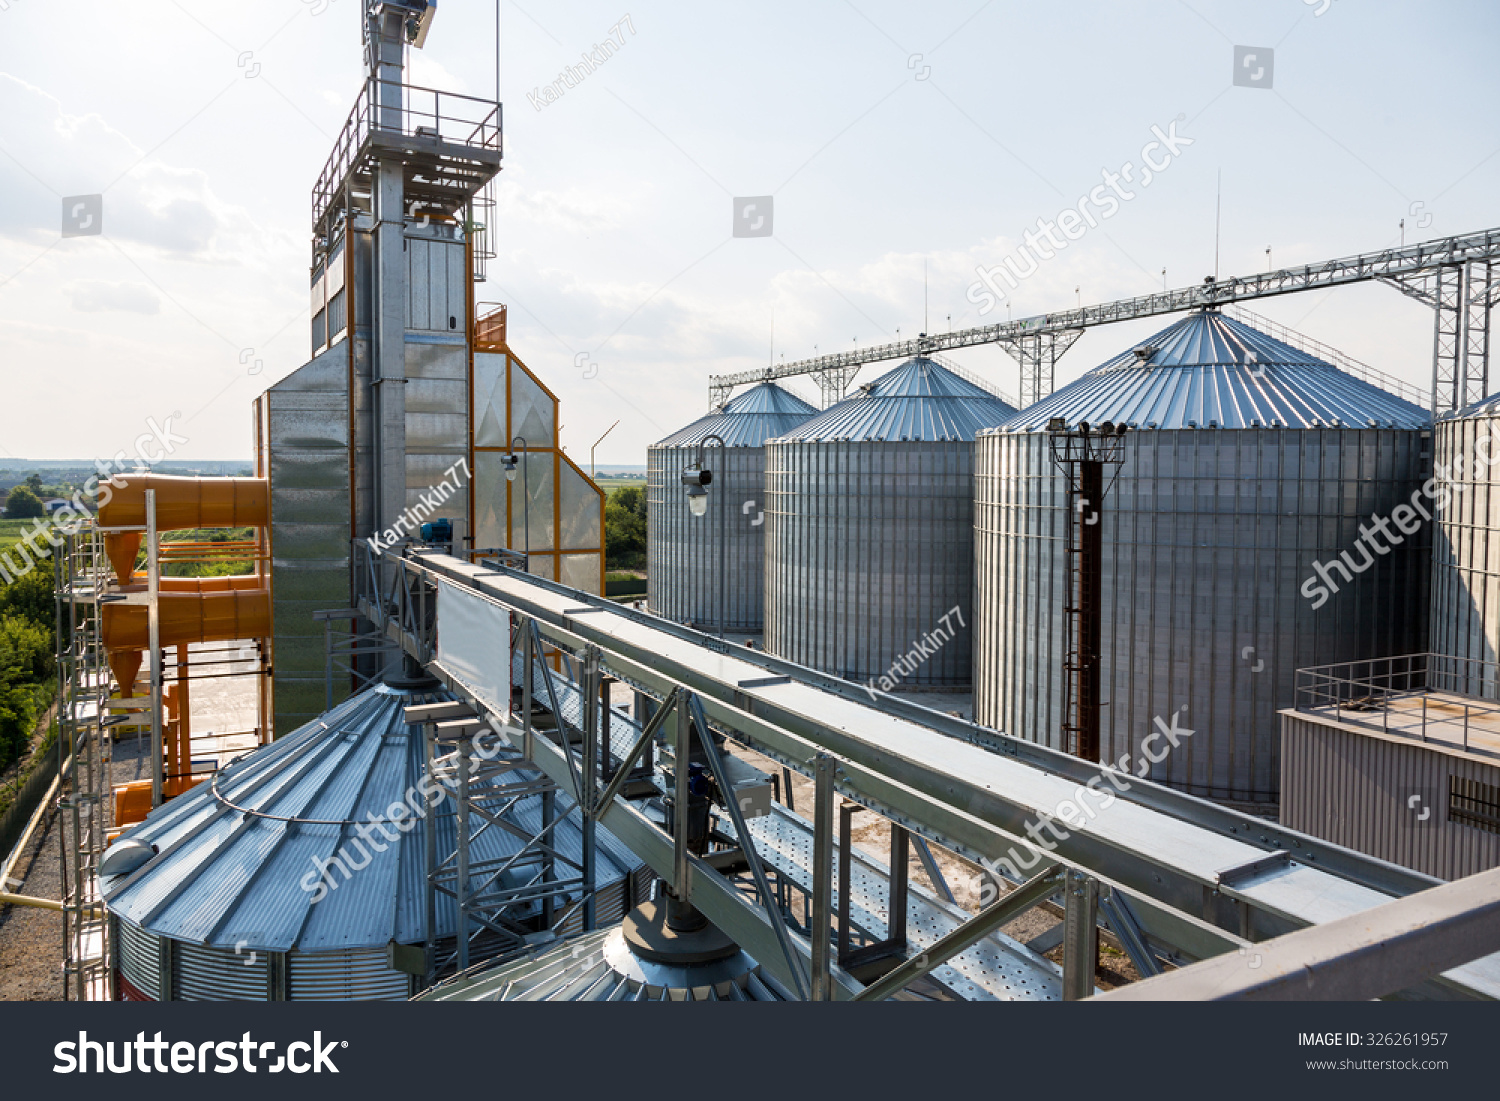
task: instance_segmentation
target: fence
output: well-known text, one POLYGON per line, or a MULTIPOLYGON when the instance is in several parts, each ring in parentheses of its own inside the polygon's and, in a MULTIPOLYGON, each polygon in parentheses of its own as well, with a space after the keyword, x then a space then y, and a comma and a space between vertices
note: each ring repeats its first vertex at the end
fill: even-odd
POLYGON ((44 743, 45 748, 40 754, 40 759, 29 775, 21 785, 15 799, 0 817, 0 854, 6 854, 0 867, 9 866, 11 850, 23 834, 32 815, 50 787, 58 769, 58 751, 55 743, 44 743))

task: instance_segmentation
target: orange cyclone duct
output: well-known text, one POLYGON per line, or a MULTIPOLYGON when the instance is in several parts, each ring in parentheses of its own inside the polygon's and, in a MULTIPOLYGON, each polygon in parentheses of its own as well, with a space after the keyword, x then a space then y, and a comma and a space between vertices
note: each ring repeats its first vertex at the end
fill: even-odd
MULTIPOLYGON (((155 491, 156 523, 158 531, 205 527, 263 527, 268 524, 269 510, 268 481, 254 478, 192 478, 147 474, 121 476, 118 488, 112 483, 100 505, 97 522, 101 528, 145 526, 146 522, 145 491, 155 491)), ((122 586, 132 577, 143 534, 139 532, 105 534, 106 551, 122 586)))
MULTIPOLYGON (((255 574, 245 574, 200 578, 159 577, 159 593, 186 593, 199 594, 217 592, 258 590, 265 586, 265 578, 255 574)), ((146 591, 149 579, 145 573, 136 572, 130 585, 121 587, 124 592, 146 591)))
MULTIPOLYGON (((158 598, 159 620, 159 642, 161 646, 268 637, 270 633, 271 603, 268 588, 250 590, 161 592, 158 598)), ((143 660, 142 652, 149 646, 149 610, 145 605, 110 602, 102 606, 102 639, 122 695, 130 695, 143 660)), ((209 581, 235 581, 239 578, 222 578, 209 581)))

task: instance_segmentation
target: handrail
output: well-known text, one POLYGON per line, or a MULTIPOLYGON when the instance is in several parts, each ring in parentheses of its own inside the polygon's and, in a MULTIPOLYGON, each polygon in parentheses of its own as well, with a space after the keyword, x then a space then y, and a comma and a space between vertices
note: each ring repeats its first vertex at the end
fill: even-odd
POLYGON ((334 143, 332 151, 312 190, 313 224, 318 227, 366 141, 377 132, 421 139, 436 139, 448 144, 503 151, 503 107, 496 101, 370 77, 366 82, 334 143), (399 107, 383 105, 378 94, 382 88, 399 88, 401 93, 399 107), (461 110, 465 104, 474 106, 468 111, 461 110), (390 122, 393 113, 397 124, 390 122))
POLYGON ((1427 652, 1301 668, 1296 671, 1295 710, 1307 712, 1332 712, 1337 721, 1369 722, 1378 712, 1382 731, 1419 740, 1449 741, 1443 738, 1429 738, 1429 729, 1438 724, 1450 729, 1462 719, 1461 744, 1465 751, 1473 751, 1470 734, 1475 718, 1500 717, 1500 662, 1427 652), (1402 719, 1419 718, 1419 725, 1391 726, 1391 716, 1400 702, 1418 698, 1422 700, 1420 712, 1402 711, 1402 719), (1444 693, 1443 709, 1433 712, 1426 699, 1435 693, 1444 693))

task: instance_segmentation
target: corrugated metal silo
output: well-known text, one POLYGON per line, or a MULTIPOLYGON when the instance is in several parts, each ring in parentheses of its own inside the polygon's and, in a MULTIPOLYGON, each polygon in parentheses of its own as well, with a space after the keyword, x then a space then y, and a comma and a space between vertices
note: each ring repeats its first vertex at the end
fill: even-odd
POLYGON ((1430 648, 1437 653, 1470 660, 1457 667, 1465 672, 1459 690, 1492 698, 1500 696, 1496 664, 1500 659, 1500 471, 1500 439, 1500 398, 1498 394, 1438 421, 1434 433, 1434 472, 1446 476, 1447 506, 1438 513, 1433 544, 1433 574, 1430 648))
MULTIPOLYGON (((423 728, 404 723, 404 707, 452 698, 444 691, 375 686, 346 701, 313 722, 252 753, 157 810, 120 841, 155 846, 158 852, 133 870, 100 877, 103 899, 118 932, 118 987, 125 1000, 403 1000, 415 992, 412 977, 386 962, 389 944, 422 946, 426 939, 426 878, 423 825, 411 813, 426 802, 423 728)), ((607 831, 599 830, 597 874, 599 920, 614 920, 635 902, 637 860, 607 831)), ((542 829, 538 795, 509 807, 494 806, 514 827, 476 832, 470 850, 475 862, 506 860, 542 829)), ((554 826, 554 840, 564 858, 581 860, 582 832, 575 812, 554 826)), ((451 947, 458 927, 455 900, 443 894, 437 904, 435 939, 451 947)), ((456 834, 452 802, 444 802, 433 816, 439 854, 453 851, 456 834)), ((498 881, 501 887, 522 886, 536 871, 524 861, 498 881)), ((508 947, 499 937, 481 936, 474 945, 477 960, 508 947)))
POLYGON ((1420 491, 1430 460, 1430 417, 1424 410, 1233 319, 1208 311, 1183 319, 1033 406, 977 440, 975 525, 977 564, 975 720, 1004 732, 1061 748, 1066 482, 1049 455, 1048 421, 1128 423, 1125 456, 1103 509, 1103 758, 1194 794, 1234 802, 1274 804, 1279 793, 1279 709, 1294 705, 1296 668, 1422 649, 1425 637, 1428 528, 1403 535, 1388 523, 1394 509, 1420 491), (1362 533, 1377 517, 1395 537, 1375 548, 1362 533))
POLYGON ((911 359, 766 448, 766 648, 779 656, 848 679, 887 688, 966 687, 971 681, 970 615, 973 589, 972 458, 974 434, 1015 414, 1014 408, 982 387, 925 358, 911 359))
POLYGON ((727 507, 727 611, 725 630, 755 634, 763 629, 764 528, 764 441, 787 433, 817 414, 817 409, 773 382, 762 382, 716 411, 648 448, 648 607, 653 613, 685 624, 717 628, 719 616, 720 537, 726 525, 718 510, 727 507), (680 475, 695 461, 698 443, 715 433, 726 441, 722 451, 716 443, 705 449, 705 463, 714 473, 706 516, 692 517, 680 475))

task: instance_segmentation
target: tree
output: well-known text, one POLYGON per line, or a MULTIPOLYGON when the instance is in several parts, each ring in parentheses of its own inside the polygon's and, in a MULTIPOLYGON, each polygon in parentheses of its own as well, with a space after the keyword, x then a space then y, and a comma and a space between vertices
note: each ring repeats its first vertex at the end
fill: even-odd
POLYGON ((27 477, 25 481, 26 486, 36 495, 39 497, 43 494, 43 482, 41 477, 37 472, 32 472, 27 477))
POLYGON ((45 509, 39 497, 32 490, 25 486, 17 486, 9 492, 6 503, 6 516, 11 519, 25 519, 45 516, 45 509))
POLYGON ((605 544, 607 568, 641 568, 645 562, 647 530, 647 509, 645 493, 640 487, 624 487, 614 491, 607 499, 605 514, 605 544))

